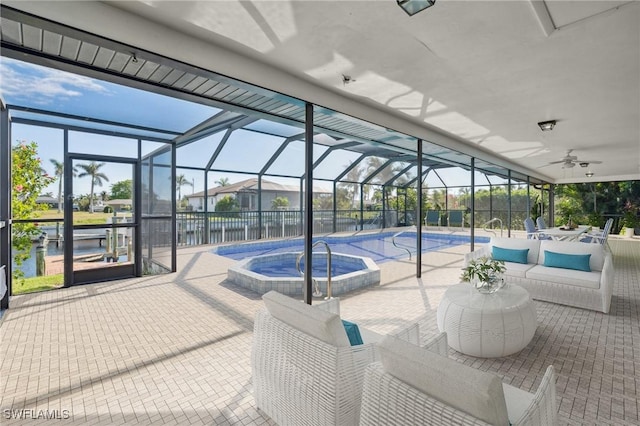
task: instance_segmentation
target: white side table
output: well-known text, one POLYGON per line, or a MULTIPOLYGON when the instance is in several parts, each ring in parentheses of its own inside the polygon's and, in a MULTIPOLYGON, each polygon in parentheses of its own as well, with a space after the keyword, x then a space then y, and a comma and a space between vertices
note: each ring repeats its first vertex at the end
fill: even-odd
POLYGON ((471 356, 487 358, 505 356, 518 352, 527 346, 534 336, 537 325, 536 311, 529 293, 523 288, 510 283, 494 294, 481 294, 468 283, 461 283, 447 289, 437 310, 437 322, 439 330, 446 332, 449 346, 457 351, 471 356))

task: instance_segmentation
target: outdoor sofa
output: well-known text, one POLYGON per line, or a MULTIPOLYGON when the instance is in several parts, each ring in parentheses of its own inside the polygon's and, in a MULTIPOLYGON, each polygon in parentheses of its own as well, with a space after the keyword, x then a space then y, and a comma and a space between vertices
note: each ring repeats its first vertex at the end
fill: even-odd
POLYGON ((516 284, 525 288, 534 299, 609 313, 614 277, 614 267, 611 253, 606 249, 604 245, 550 240, 503 238, 493 237, 488 244, 479 249, 465 255, 465 266, 473 259, 488 256, 505 261, 506 270, 505 275, 506 282, 516 284))

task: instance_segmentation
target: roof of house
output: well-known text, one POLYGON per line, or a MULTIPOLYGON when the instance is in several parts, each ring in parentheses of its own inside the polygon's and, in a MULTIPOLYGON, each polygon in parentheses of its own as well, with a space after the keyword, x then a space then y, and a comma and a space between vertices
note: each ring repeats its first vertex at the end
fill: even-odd
MULTIPOLYGON (((244 192, 258 192, 258 178, 251 178, 233 184, 212 188, 207 191, 207 196, 215 196, 221 194, 234 194, 244 192)), ((299 193, 300 189, 298 186, 281 184, 264 179, 262 179, 262 192, 283 192, 299 193)), ((315 194, 326 193, 331 193, 323 188, 314 186, 313 191, 315 194)), ((193 194, 186 195, 187 198, 196 198, 204 196, 204 190, 193 194)))

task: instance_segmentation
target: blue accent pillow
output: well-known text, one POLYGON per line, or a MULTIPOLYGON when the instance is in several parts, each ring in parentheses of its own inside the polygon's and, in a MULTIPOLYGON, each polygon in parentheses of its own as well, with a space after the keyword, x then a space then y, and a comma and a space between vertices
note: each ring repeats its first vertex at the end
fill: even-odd
POLYGON ((363 341, 360 333, 357 324, 344 320, 342 322, 349 340, 351 346, 362 345, 363 341))
POLYGON ((527 264, 527 261, 529 249, 510 249, 493 246, 492 249, 492 258, 495 260, 499 260, 503 261, 516 263, 527 264))
POLYGON ((570 254, 558 253, 544 250, 544 266, 551 267, 568 269, 591 272, 590 261, 591 254, 570 254))

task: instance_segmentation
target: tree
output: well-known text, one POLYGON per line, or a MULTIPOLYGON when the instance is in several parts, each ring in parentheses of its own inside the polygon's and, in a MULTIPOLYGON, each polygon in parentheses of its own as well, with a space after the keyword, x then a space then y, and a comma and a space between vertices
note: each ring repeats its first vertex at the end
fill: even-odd
POLYGON ((132 193, 133 194, 132 182, 131 178, 126 180, 121 181, 114 183, 111 187, 111 196, 110 194, 111 199, 133 199, 132 193))
MULTIPOLYGON (((340 187, 345 188, 348 192, 350 200, 351 198, 350 208, 354 207, 356 195, 358 192, 359 185, 358 184, 364 172, 364 168, 358 165, 354 167, 349 171, 345 177, 345 182, 353 182, 351 183, 339 183, 340 187)), ((351 167, 354 162, 350 162, 345 168, 351 167)))
POLYGON ((288 198, 284 197, 277 197, 272 200, 272 206, 271 206, 273 210, 284 209, 285 209, 289 206, 289 202, 288 198))
POLYGON ((176 176, 176 189, 178 193, 178 200, 180 201, 182 197, 181 196, 181 188, 184 186, 192 186, 193 188, 193 184, 191 181, 187 180, 183 174, 176 176))
MULTIPOLYGON (((62 197, 63 186, 64 172, 64 163, 60 162, 55 159, 50 159, 50 161, 54 166, 54 175, 58 180, 58 193, 57 197, 58 201, 58 208, 57 210, 59 214, 62 210, 62 204, 63 206, 62 197)), ((74 167, 72 171, 74 178, 77 174, 77 169, 74 167)))
POLYGON ((237 201, 234 197, 230 195, 226 195, 217 202, 215 206, 215 212, 235 212, 239 210, 239 205, 237 201))
POLYGON ((223 177, 213 182, 216 184, 217 184, 222 187, 228 186, 230 183, 228 178, 224 177, 223 177))
POLYGON ((91 162, 88 164, 78 164, 78 167, 85 170, 77 176, 81 178, 87 176, 91 177, 90 195, 90 199, 89 212, 92 213, 94 212, 94 186, 102 186, 103 180, 108 182, 109 180, 107 176, 103 173, 98 170, 106 164, 104 163, 91 162))
MULTIPOLYGON (((56 179, 47 175, 41 167, 41 161, 37 154, 37 146, 35 142, 27 143, 23 141, 19 144, 12 147, 12 213, 12 219, 32 219, 37 216, 38 205, 36 201, 43 189, 56 179)), ((12 228, 12 236, 13 260, 17 267, 13 269, 12 276, 14 280, 24 282, 24 273, 19 267, 29 258, 33 239, 41 233, 35 223, 26 223, 14 222, 12 228)))

